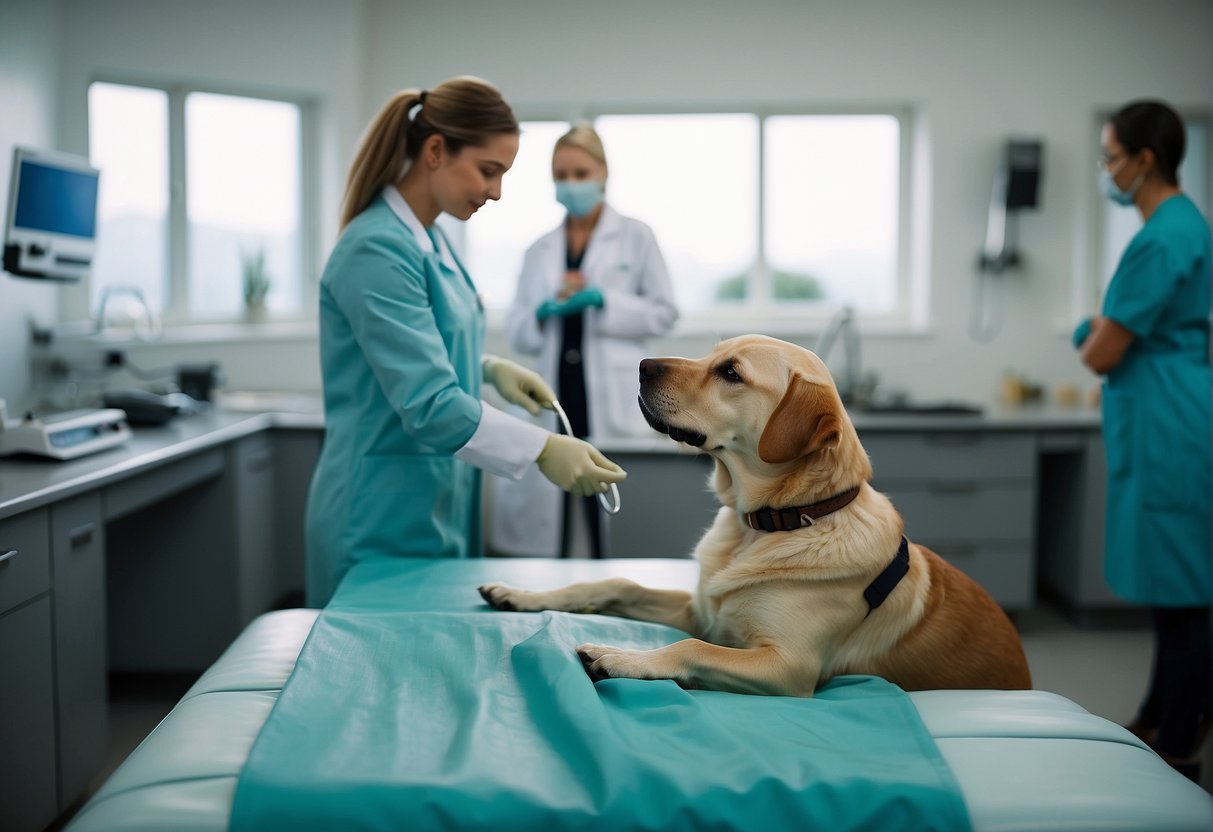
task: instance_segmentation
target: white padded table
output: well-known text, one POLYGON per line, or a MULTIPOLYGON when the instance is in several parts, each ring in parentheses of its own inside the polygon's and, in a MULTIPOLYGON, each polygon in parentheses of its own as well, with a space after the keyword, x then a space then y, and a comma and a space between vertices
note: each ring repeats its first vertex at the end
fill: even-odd
MULTIPOLYGON (((1039 691, 929 691, 909 694, 960 785, 975 830, 1202 832, 1213 830, 1213 798, 1173 770, 1127 731, 1056 694, 1039 691)), ((100 789, 67 827, 72 832, 217 832, 226 829, 238 777, 254 741, 290 673, 318 612, 313 610, 288 610, 262 615, 251 624, 100 789)))

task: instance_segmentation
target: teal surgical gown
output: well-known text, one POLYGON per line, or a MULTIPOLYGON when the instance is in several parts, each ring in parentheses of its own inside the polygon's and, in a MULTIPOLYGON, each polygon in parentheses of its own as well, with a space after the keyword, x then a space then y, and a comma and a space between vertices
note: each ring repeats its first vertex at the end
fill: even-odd
POLYGON ((1213 581, 1211 577, 1213 466, 1209 340, 1210 308, 1210 229, 1190 198, 1180 194, 1164 201, 1130 242, 1107 289, 1102 314, 1130 330, 1135 337, 1119 365, 1107 373, 1102 396, 1103 424, 1108 466, 1105 573, 1112 590, 1132 602, 1159 607, 1205 606, 1213 602, 1213 581))
POLYGON ((447 247, 436 233, 417 224, 414 230, 380 197, 347 226, 331 255, 320 283, 320 345, 327 433, 309 492, 306 523, 308 605, 324 606, 348 568, 369 555, 386 554, 420 557, 466 557, 480 554, 480 471, 454 456, 480 425, 484 313, 474 286, 452 252, 446 263, 438 252, 447 247), (419 233, 433 236, 420 242, 419 233))

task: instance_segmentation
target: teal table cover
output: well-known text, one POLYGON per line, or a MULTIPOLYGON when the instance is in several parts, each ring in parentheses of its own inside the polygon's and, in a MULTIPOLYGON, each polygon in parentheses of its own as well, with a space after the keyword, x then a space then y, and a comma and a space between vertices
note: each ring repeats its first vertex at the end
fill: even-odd
POLYGON ((648 650, 687 637, 669 627, 594 615, 498 612, 481 602, 475 587, 493 579, 538 589, 626 571, 626 564, 496 560, 409 560, 395 558, 363 562, 351 570, 320 617, 240 776, 231 817, 231 830, 395 830, 468 829, 519 830, 860 830, 969 830, 969 818, 957 785, 906 693, 874 676, 837 677, 810 699, 683 690, 671 681, 589 680, 574 650, 576 644, 593 641, 648 650))

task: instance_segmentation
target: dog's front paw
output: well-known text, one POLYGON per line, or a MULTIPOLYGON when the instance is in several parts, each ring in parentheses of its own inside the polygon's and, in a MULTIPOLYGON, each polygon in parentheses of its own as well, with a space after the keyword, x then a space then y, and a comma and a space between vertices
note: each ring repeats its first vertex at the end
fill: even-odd
POLYGON ((534 611, 539 608, 528 602, 532 593, 497 582, 479 586, 478 591, 484 600, 495 609, 506 611, 534 611))
POLYGON ((631 651, 613 647, 591 644, 583 644, 576 648, 579 657, 588 675, 595 682, 610 678, 654 678, 645 673, 636 651, 631 651))

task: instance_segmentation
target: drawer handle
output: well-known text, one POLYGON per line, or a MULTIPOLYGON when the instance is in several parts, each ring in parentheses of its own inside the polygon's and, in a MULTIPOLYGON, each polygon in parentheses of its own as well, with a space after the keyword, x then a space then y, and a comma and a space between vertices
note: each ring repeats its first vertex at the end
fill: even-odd
POLYGON ((0 553, 0 564, 13 558, 18 554, 18 550, 12 549, 0 553))
POLYGON ((972 480, 952 481, 939 480, 929 482, 928 487, 931 492, 943 494, 968 494, 976 492, 979 488, 978 482, 972 480))
POLYGON ((69 542, 72 548, 76 548, 85 545, 91 541, 97 529, 97 522, 88 522, 69 531, 68 536, 69 542))

